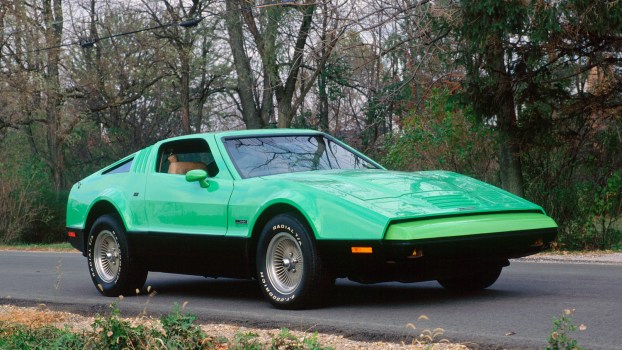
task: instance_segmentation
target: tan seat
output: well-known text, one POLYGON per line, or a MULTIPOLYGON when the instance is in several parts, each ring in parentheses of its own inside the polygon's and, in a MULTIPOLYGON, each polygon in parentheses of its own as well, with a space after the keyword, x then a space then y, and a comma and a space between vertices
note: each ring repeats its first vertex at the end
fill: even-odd
POLYGON ((185 175, 188 171, 197 169, 201 169, 207 171, 209 171, 207 167, 204 163, 200 162, 181 162, 177 160, 177 156, 173 154, 168 157, 170 164, 168 170, 168 174, 180 174, 185 175))

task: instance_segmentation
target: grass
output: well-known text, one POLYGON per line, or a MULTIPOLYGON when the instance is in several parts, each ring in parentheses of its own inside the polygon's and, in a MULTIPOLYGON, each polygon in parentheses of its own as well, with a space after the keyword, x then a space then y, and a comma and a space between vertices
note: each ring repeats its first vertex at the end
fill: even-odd
POLYGON ((32 251, 76 251, 68 242, 64 242, 62 243, 36 244, 26 243, 19 243, 8 245, 0 245, 0 250, 9 250, 32 251))

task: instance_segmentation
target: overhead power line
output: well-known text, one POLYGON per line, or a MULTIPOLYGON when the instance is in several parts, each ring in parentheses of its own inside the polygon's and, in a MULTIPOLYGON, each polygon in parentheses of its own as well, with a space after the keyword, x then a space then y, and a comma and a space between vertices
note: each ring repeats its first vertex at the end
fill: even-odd
POLYGON ((174 26, 178 26, 186 28, 196 27, 205 17, 196 18, 178 22, 169 23, 135 30, 126 32, 119 33, 97 38, 84 38, 74 42, 66 43, 22 52, 22 54, 33 53, 50 50, 71 46, 75 45, 79 45, 83 48, 89 48, 93 46, 98 42, 119 37, 131 35, 147 31, 150 31, 174 26))
POLYGON ((296 0, 279 0, 277 1, 268 1, 263 3, 255 6, 257 8, 268 7, 277 6, 281 6, 285 7, 290 6, 307 6, 314 5, 314 3, 303 3, 296 0))

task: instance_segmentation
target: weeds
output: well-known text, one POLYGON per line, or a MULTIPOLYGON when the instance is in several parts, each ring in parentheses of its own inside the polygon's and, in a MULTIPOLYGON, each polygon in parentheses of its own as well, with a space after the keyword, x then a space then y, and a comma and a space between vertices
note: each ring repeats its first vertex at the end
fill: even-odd
POLYGON ((233 350, 259 350, 264 348, 260 345, 258 341, 259 337, 258 333, 250 332, 243 333, 239 333, 235 335, 233 344, 231 348, 233 350))
POLYGON ((195 324, 196 316, 184 313, 184 306, 175 305, 172 312, 160 319, 160 326, 132 325, 129 321, 122 319, 116 304, 112 304, 110 314, 106 316, 97 316, 90 329, 79 333, 66 327, 61 328, 45 325, 40 327, 0 321, 0 349, 7 350, 29 349, 38 350, 73 350, 77 349, 90 350, 210 350, 313 350, 332 349, 320 345, 316 335, 301 338, 294 335, 287 329, 283 329, 276 335, 272 337, 270 344, 265 344, 256 332, 237 333, 232 341, 222 337, 212 337, 206 334, 199 325, 195 324))
MULTIPOLYGON (((284 328, 278 334, 270 336, 267 341, 254 332, 236 333, 232 340, 222 337, 209 336, 199 325, 195 324, 197 316, 184 313, 185 305, 180 306, 176 304, 171 312, 160 319, 160 324, 155 326, 135 325, 122 318, 116 304, 112 304, 110 314, 106 316, 97 316, 90 329, 78 332, 67 327, 62 328, 46 325, 41 326, 35 323, 29 325, 0 321, 0 349, 5 350, 31 349, 36 350, 101 350, 211 350, 327 350, 332 348, 321 345, 317 338, 317 334, 301 337, 284 328)), ((583 324, 576 326, 572 318, 574 311, 566 309, 559 318, 553 317, 553 327, 548 340, 547 350, 582 350, 572 333, 587 329, 583 324)), ((445 332, 442 328, 424 330, 409 344, 415 348, 431 348, 436 343, 449 343, 448 339, 440 339, 445 332)), ((409 323, 407 327, 417 330, 415 323, 409 323)), ((417 321, 428 320, 427 316, 420 316, 417 321)))
POLYGON ((549 337, 547 350, 578 350, 582 349, 578 344, 577 340, 570 335, 578 330, 582 331, 586 329, 584 325, 576 326, 571 316, 575 310, 565 309, 560 318, 554 317, 553 320, 553 329, 549 337))
POLYGON ((78 334, 70 332, 67 328, 63 329, 48 326, 40 328, 35 328, 29 327, 19 324, 13 324, 0 321, 0 349, 8 350, 35 349, 65 350, 82 349, 86 349, 84 339, 78 334))
POLYGON ((211 342, 213 340, 205 334, 200 327, 195 324, 196 316, 192 315, 182 314, 183 308, 181 308, 176 304, 172 313, 161 318, 161 323, 163 328, 164 334, 162 339, 167 349, 203 349, 203 345, 211 342))
MULTIPOLYGON (((420 346, 427 345, 434 343, 449 343, 449 340, 445 339, 437 339, 443 336, 446 331, 442 328, 436 328, 434 329, 425 329, 413 340, 412 345, 420 346)), ((414 330, 418 329, 415 323, 408 323, 406 326, 414 330)), ((421 315, 416 321, 429 320, 429 318, 425 315, 421 315)))
POLYGON ((325 348, 320 345, 317 339, 317 334, 312 335, 314 336, 301 338, 297 337, 293 334, 287 329, 283 328, 277 336, 273 337, 272 342, 272 348, 270 349, 288 350, 304 349, 313 350, 329 349, 330 348, 325 348))

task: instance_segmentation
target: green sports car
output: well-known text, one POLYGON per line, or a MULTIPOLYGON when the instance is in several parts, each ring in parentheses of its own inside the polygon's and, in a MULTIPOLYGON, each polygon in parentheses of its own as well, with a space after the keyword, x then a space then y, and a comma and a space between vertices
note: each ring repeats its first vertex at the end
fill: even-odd
POLYGON ((103 295, 114 296, 139 293, 145 283, 149 270, 217 277, 254 278, 269 301, 278 308, 302 308, 316 306, 326 299, 336 278, 344 277, 363 283, 391 281, 409 282, 436 280, 445 288, 460 290, 478 290, 492 285, 509 259, 533 254, 546 248, 556 235, 558 226, 539 206, 495 187, 466 176, 444 171, 402 172, 388 171, 369 158, 327 134, 306 130, 281 129, 277 130, 252 130, 190 135, 163 140, 126 157, 76 183, 69 196, 66 223, 69 242, 86 257, 92 281, 103 295))

